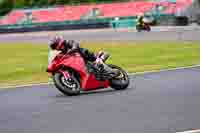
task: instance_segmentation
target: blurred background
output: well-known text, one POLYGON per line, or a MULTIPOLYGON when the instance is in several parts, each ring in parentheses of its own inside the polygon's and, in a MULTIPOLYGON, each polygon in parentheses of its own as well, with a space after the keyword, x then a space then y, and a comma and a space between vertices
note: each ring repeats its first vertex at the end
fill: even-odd
POLYGON ((200 0, 128 0, 88 0, 26 0, 0 0, 0 33, 17 32, 24 32, 28 31, 57 30, 85 29, 104 28, 126 28, 135 27, 137 22, 137 16, 144 16, 146 21, 150 24, 154 26, 161 26, 165 25, 172 26, 186 26, 192 23, 200 24, 200 0))

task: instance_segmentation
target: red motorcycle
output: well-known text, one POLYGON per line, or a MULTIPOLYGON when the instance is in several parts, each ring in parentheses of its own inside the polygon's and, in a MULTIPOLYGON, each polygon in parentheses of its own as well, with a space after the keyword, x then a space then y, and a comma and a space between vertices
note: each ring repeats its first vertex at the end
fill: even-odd
POLYGON ((115 65, 107 65, 112 69, 117 69, 119 73, 116 75, 112 73, 104 73, 102 72, 94 66, 92 62, 86 61, 84 59, 80 54, 79 52, 73 52, 75 53, 65 54, 57 54, 53 60, 49 63, 48 67, 47 72, 51 74, 53 79, 54 84, 58 90, 65 94, 66 95, 76 95, 80 94, 81 91, 89 91, 101 89, 110 87, 115 89, 116 90, 122 90, 127 88, 129 84, 129 78, 127 73, 121 68, 115 65))

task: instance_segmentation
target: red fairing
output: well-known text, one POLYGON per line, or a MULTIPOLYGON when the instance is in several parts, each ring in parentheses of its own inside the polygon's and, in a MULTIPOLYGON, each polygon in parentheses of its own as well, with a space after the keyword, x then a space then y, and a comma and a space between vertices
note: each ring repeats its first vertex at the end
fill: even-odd
POLYGON ((94 75, 93 74, 89 75, 88 79, 87 77, 86 79, 88 80, 83 80, 86 82, 82 84, 85 91, 95 90, 94 89, 94 88, 98 89, 101 88, 105 88, 109 87, 109 82, 107 81, 98 81, 94 75))
POLYGON ((79 53, 75 53, 73 54, 69 55, 71 54, 65 55, 67 54, 63 55, 65 54, 58 54, 54 60, 53 59, 52 63, 49 64, 48 68, 48 72, 54 72, 59 70, 60 66, 64 65, 64 66, 72 68, 81 74, 82 73, 86 73, 85 63, 83 59, 79 53))
POLYGON ((81 88, 86 91, 93 90, 101 88, 107 88, 109 86, 109 82, 107 81, 101 82, 103 81, 98 81, 94 75, 87 72, 87 70, 84 59, 82 57, 79 53, 75 53, 66 55, 61 54, 57 55, 55 59, 49 64, 48 68, 48 72, 55 72, 59 70, 62 65, 66 66, 71 68, 80 74, 81 84, 81 88))

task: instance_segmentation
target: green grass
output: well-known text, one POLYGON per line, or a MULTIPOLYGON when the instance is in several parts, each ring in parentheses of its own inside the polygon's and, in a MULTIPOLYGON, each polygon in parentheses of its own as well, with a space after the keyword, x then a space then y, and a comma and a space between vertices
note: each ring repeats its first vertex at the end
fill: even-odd
POLYGON ((43 45, 23 44, 18 44, 14 45, 10 44, 8 45, 0 45, 0 61, 1 59, 0 66, 1 70, 0 71, 0 86, 15 85, 17 85, 25 83, 32 83, 47 82, 47 76, 45 72, 46 66, 47 64, 48 50, 47 46, 43 45))
MULTIPOLYGON (((82 46, 94 51, 105 50, 111 53, 111 57, 108 63, 112 63, 120 66, 124 68, 129 72, 140 72, 152 70, 157 70, 169 68, 179 67, 200 64, 200 42, 126 42, 120 41, 122 42, 83 42, 82 46)), ((48 81, 48 77, 45 71, 47 66, 48 52, 47 45, 21 44, 17 44, 13 45, 9 44, 0 45, 0 81, 0 87, 10 85, 18 85, 32 83, 39 83, 48 81)))

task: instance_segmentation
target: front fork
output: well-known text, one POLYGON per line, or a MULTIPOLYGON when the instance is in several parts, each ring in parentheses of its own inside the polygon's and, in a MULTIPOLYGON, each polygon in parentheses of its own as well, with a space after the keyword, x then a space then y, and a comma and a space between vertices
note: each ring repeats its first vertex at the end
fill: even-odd
MULTIPOLYGON (((71 76, 68 71, 60 70, 58 72, 62 73, 64 77, 66 80, 70 78, 71 78, 71 76)), ((52 79, 53 75, 52 73, 48 73, 49 80, 52 79)))
POLYGON ((70 78, 71 78, 71 76, 68 71, 60 70, 58 71, 63 74, 63 75, 66 80, 70 78))

